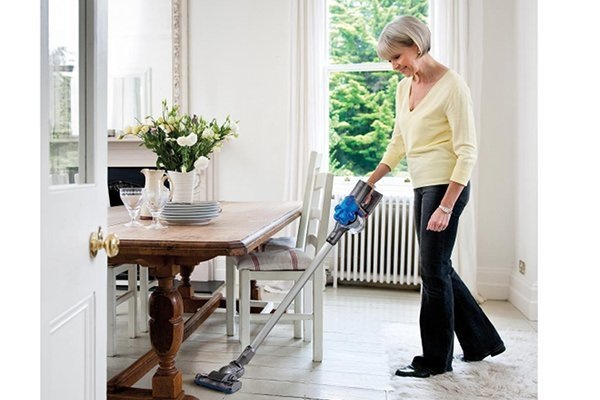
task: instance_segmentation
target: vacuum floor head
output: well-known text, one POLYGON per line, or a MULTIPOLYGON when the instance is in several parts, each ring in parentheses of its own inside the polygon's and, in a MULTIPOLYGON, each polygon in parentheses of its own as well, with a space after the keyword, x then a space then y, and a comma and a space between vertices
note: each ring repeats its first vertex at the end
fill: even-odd
POLYGON ((218 371, 214 371, 207 375, 199 373, 196 376, 194 381, 197 385, 201 386, 228 394, 236 393, 241 387, 241 382, 238 380, 231 380, 225 381, 214 376, 213 374, 218 371))

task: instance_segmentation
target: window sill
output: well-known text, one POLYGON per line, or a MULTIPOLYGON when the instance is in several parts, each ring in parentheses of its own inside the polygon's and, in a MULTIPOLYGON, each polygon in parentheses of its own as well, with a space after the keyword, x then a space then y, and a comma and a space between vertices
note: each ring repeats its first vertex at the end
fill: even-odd
POLYGON ((134 138, 118 139, 120 138, 114 137, 108 137, 108 142, 123 143, 141 143, 142 141, 141 139, 136 137, 134 138))
MULTIPOLYGON (((405 182, 406 176, 397 176, 395 177, 384 177, 376 185, 377 190, 385 196, 406 195, 412 195, 413 187, 411 182, 405 182)), ((349 194, 359 180, 363 180, 366 181, 367 177, 346 177, 334 176, 333 195, 345 195, 349 194)))

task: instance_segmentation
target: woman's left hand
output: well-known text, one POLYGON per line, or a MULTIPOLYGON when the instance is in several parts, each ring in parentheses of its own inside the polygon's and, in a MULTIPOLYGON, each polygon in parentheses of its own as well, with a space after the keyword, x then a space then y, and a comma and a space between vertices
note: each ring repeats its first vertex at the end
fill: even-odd
POLYGON ((432 215, 427 225, 427 230, 435 231, 436 232, 440 232, 446 229, 449 223, 450 219, 450 214, 444 213, 441 209, 437 208, 432 215))

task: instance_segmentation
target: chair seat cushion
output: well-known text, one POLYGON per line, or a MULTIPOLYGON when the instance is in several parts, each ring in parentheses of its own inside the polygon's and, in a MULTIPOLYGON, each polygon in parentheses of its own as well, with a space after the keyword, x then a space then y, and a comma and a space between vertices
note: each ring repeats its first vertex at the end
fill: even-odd
POLYGON ((270 251, 281 250, 292 249, 296 247, 296 238, 292 237, 275 237, 277 238, 272 238, 267 241, 262 248, 263 251, 270 251))
POLYGON ((236 264, 238 269, 246 269, 256 271, 287 271, 304 270, 310 265, 312 258, 303 251, 295 249, 277 250, 254 253, 236 258, 236 264))

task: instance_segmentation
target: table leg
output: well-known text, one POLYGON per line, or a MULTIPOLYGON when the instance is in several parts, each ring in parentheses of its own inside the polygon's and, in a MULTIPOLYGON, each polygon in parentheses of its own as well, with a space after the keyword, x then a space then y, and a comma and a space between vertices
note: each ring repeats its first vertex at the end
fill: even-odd
MULTIPOLYGON (((185 303, 185 299, 190 298, 194 296, 194 292, 191 286, 191 281, 190 277, 195 267, 193 266, 180 266, 180 270, 181 282, 177 289, 180 293, 185 303)), ((184 307, 185 309, 185 304, 184 307)))
POLYGON ((183 309, 183 302, 180 294, 174 287, 174 276, 158 276, 158 288, 151 294, 149 305, 150 320, 149 325, 151 344, 159 359, 158 368, 152 379, 152 398, 180 400, 186 398, 182 385, 182 373, 175 367, 175 358, 183 340, 184 322, 182 317, 183 309))
MULTIPOLYGON (((107 400, 138 399, 143 399, 154 400, 152 393, 152 389, 140 389, 132 387, 142 377, 159 364, 159 358, 157 352, 153 349, 143 355, 126 369, 112 378, 107 385, 107 400)), ((186 321, 184 325, 183 340, 184 341, 214 312, 219 305, 222 299, 221 293, 217 293, 210 298, 208 302, 186 321)), ((196 398, 186 394, 185 400, 192 400, 196 398)))
POLYGON ((206 298, 202 298, 195 296, 194 290, 191 284, 190 276, 196 266, 189 266, 181 265, 180 268, 181 282, 177 288, 177 290, 180 294, 182 298, 183 302, 183 311, 186 313, 195 313, 198 309, 202 307, 206 304, 208 300, 206 298))
POLYGON ((262 292, 261 288, 257 285, 257 281, 255 280, 251 280, 250 283, 250 295, 252 300, 262 300, 262 292))

